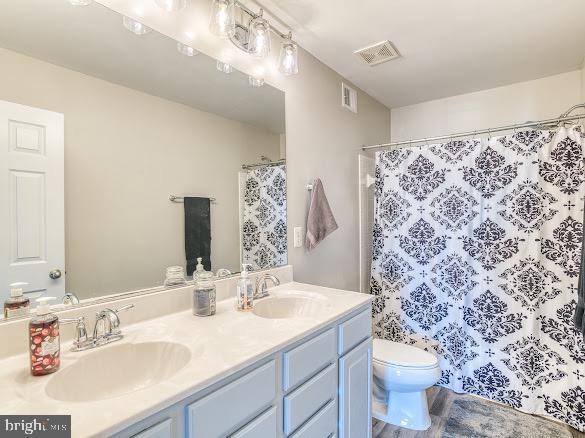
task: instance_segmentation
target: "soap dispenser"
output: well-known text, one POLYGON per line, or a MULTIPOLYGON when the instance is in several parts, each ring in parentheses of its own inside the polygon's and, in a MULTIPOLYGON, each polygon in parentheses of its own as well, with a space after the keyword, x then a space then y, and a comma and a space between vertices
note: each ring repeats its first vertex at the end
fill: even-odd
POLYGON ((193 276, 195 287, 193 291, 193 314, 197 316, 210 316, 215 314, 216 310, 216 288, 214 283, 215 277, 212 272, 205 270, 202 263, 202 257, 197 258, 198 263, 193 276))
POLYGON ((38 304, 36 310, 36 315, 29 321, 29 338, 30 368, 32 376, 40 376, 52 373, 59 369, 60 361, 60 352, 59 321, 57 315, 51 313, 49 302, 56 297, 42 297, 35 300, 38 304))
POLYGON ((23 290, 20 286, 27 283, 12 283, 10 291, 10 297, 5 301, 4 306, 4 317, 9 318, 28 315, 30 307, 30 300, 26 297, 23 296, 23 290))
POLYGON ((249 265, 243 263, 242 267, 242 271, 240 275, 240 278, 237 283, 236 305, 236 309, 240 311, 249 311, 253 309, 254 292, 252 282, 248 277, 248 273, 247 269, 249 265))
POLYGON ((201 274, 206 272, 202 263, 203 258, 201 257, 197 257, 197 264, 194 272, 193 273, 193 280, 196 281, 197 281, 197 277, 201 274))

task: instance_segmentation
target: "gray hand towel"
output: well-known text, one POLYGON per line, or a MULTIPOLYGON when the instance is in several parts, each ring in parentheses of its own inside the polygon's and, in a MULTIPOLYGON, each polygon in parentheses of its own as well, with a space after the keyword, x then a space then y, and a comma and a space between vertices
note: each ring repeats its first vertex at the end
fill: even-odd
POLYGON ((306 245, 309 252, 313 249, 330 234, 336 230, 338 226, 332 212, 325 194, 322 182, 318 178, 314 180, 311 196, 311 200, 307 222, 306 245))
MULTIPOLYGON (((578 302, 577 306, 574 320, 576 328, 582 333, 585 340, 585 320, 584 316, 585 310, 585 242, 582 242, 581 258, 581 262, 579 275, 578 286, 578 302)), ((584 222, 585 220, 585 210, 584 212, 584 222)))

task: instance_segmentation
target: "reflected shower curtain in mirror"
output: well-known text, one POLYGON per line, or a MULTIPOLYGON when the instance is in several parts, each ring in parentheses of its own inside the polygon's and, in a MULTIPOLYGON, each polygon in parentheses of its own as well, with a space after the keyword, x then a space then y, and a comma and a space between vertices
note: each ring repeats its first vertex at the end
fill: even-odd
POLYGON ((551 416, 580 430, 585 431, 585 342, 574 326, 583 224, 584 173, 582 128, 574 126, 553 131, 525 131, 483 140, 477 139, 380 152, 376 156, 375 214, 371 292, 374 296, 373 308, 374 332, 377 337, 419 346, 437 355, 442 369, 441 385, 454 390, 478 395, 526 412, 551 416))
POLYGON ((286 184, 286 169, 284 164, 277 166, 266 166, 247 172, 243 196, 242 229, 242 262, 251 265, 251 270, 257 270, 287 264, 286 184))

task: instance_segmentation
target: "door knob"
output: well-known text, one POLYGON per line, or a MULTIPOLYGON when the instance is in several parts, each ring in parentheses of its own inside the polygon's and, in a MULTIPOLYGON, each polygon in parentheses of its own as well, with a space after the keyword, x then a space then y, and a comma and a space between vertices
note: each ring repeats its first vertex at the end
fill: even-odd
POLYGON ((49 277, 54 280, 61 278, 62 274, 61 270, 57 269, 53 269, 55 270, 51 270, 49 274, 49 277))

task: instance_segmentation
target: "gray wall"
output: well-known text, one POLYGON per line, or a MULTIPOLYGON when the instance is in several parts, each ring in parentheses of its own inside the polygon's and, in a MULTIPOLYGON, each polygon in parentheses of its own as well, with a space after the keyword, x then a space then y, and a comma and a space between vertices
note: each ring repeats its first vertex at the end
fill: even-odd
POLYGON ((186 194, 217 197, 217 203, 212 206, 212 257, 215 269, 222 267, 237 269, 239 265, 238 173, 243 163, 256 162, 261 154, 278 160, 280 153, 280 136, 250 126, 110 83, 0 48, 0 99, 58 112, 65 114, 66 251, 67 289, 84 297, 162 284, 165 266, 184 265, 183 207, 168 200, 170 194, 181 195, 186 194))

